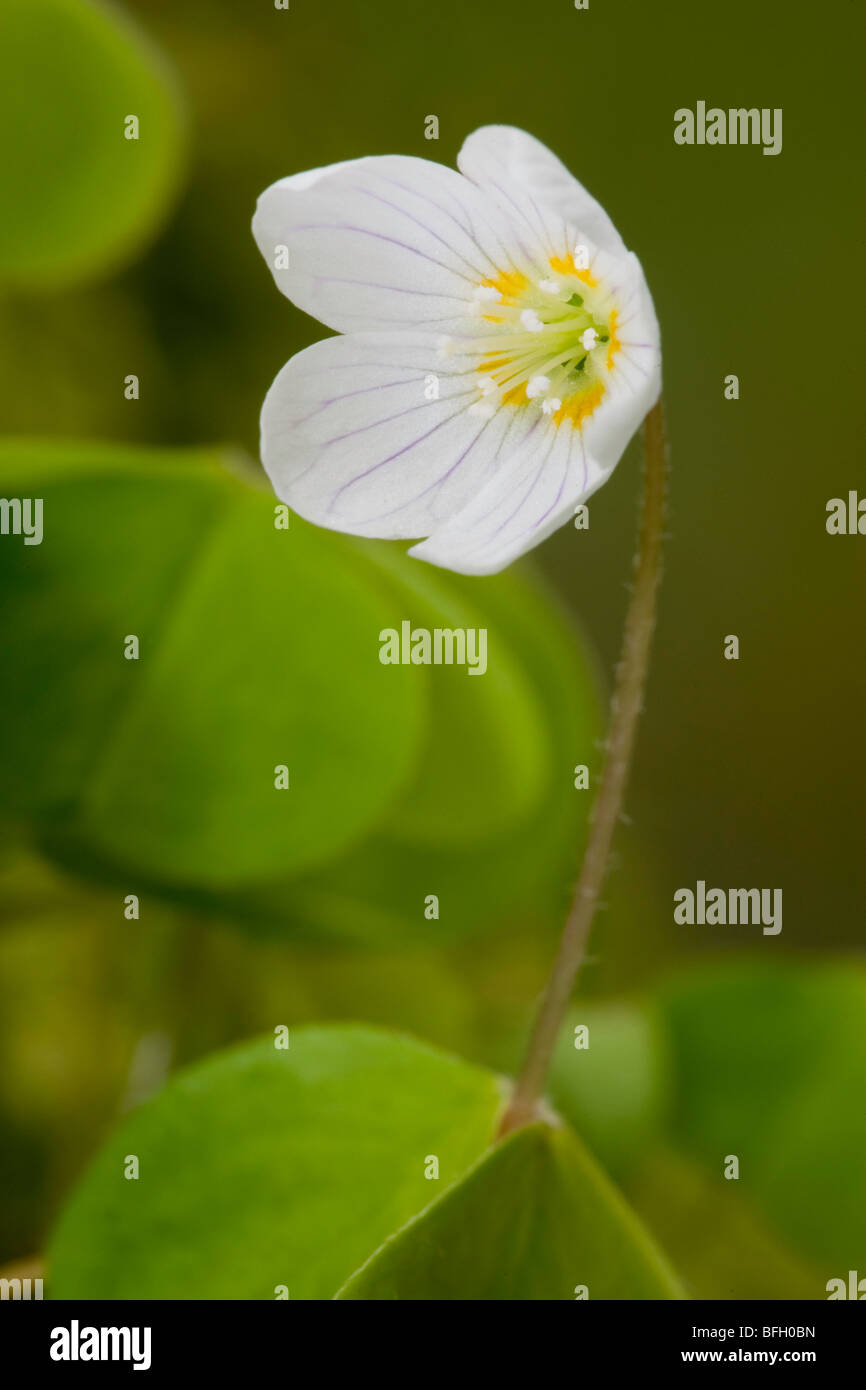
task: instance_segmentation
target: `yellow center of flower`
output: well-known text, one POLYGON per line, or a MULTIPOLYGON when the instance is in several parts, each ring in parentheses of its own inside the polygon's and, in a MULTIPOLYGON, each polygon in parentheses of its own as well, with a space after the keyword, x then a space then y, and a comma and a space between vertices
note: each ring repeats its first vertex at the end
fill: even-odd
POLYGON ((547 273, 534 281, 520 271, 503 271, 475 287, 472 310, 491 331, 480 333, 474 345, 482 356, 477 371, 479 398, 471 408, 472 413, 491 418, 499 406, 520 407, 533 406, 558 424, 566 422, 577 428, 595 412, 605 395, 607 374, 612 370, 620 346, 617 308, 612 293, 592 274, 586 249, 579 245, 567 257, 551 257, 547 273))

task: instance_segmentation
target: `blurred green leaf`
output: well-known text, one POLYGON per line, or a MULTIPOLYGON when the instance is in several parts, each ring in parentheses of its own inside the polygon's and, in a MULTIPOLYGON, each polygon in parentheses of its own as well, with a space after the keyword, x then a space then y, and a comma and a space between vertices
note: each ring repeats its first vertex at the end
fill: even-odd
POLYGON ((621 1172, 637 1159, 642 1159, 653 1137, 661 1133, 666 1120, 670 1095, 670 1057, 664 1030, 655 1010, 650 1005, 619 1001, 611 1002, 583 1002, 571 1012, 557 1042, 547 1093, 559 1113, 565 1118, 609 1171, 621 1172))
MULTIPOLYGON (((425 845, 408 842, 392 822, 323 873, 301 879, 296 886, 297 909, 302 919, 341 937, 351 932, 364 941, 406 941, 408 928, 414 940, 448 941, 487 929, 531 925, 534 932, 560 927, 580 857, 592 792, 574 789, 573 767, 585 762, 593 775, 600 765, 597 741, 603 727, 598 672, 581 633, 562 611, 552 591, 538 581, 529 567, 515 567, 501 574, 475 581, 437 571, 436 586, 455 603, 473 607, 489 628, 490 661, 500 661, 500 653, 515 652, 533 704, 521 700, 523 715, 502 735, 498 760, 520 770, 526 764, 520 741, 528 738, 534 764, 545 772, 532 809, 491 843, 425 845), (424 897, 435 893, 441 902, 438 921, 424 919, 424 897), (534 708, 536 727, 527 727, 534 708)), ((467 793, 478 806, 482 789, 492 801, 499 793, 503 777, 484 776, 490 732, 480 737, 464 716, 456 733, 448 788, 439 787, 444 816, 446 789, 456 810, 467 793)), ((380 562, 412 593, 414 562, 389 549, 380 562)), ((422 774, 407 794, 426 803, 427 785, 422 774)), ((428 766, 436 760, 447 732, 428 751, 428 766)), ((491 805, 490 823, 499 824, 499 812, 491 805)), ((382 547, 369 547, 374 559, 382 557, 382 547)), ((489 675, 466 681, 482 685, 489 675)))
POLYGON ((115 1111, 136 1039, 116 962, 108 943, 117 938, 119 911, 106 912, 104 903, 84 905, 74 899, 34 907, 24 922, 3 921, 0 931, 0 1118, 0 1184, 5 1193, 15 1192, 15 1199, 0 1201, 0 1249, 8 1256, 42 1248, 50 1209, 92 1152, 115 1111))
POLYGON ((661 1009, 669 1028, 677 1082, 673 1130, 675 1141, 721 1176, 727 1154, 739 1157, 738 1187, 770 1220, 787 1240, 826 1269, 825 1279, 862 1265, 866 1246, 866 1210, 862 1191, 863 1155, 866 1150, 866 978, 861 964, 799 966, 780 964, 715 965, 713 970, 684 976, 661 992, 661 1009))
POLYGON ((574 1300, 581 1285, 590 1299, 670 1299, 682 1296, 672 1272, 626 1204, 568 1129, 536 1125, 517 1132, 484 1156, 469 1174, 379 1250, 337 1295, 342 1299, 389 1300, 574 1300))
POLYGON ((628 1199, 670 1256, 690 1296, 697 1299, 811 1299, 825 1297, 825 1280, 770 1228, 763 1213, 738 1190, 741 1184, 725 1180, 720 1171, 711 1176, 700 1165, 660 1146, 652 1150, 625 1186, 628 1199))
POLYGON ((438 1156, 441 1182, 453 1183, 489 1144, 502 1097, 497 1077, 399 1035, 349 1027, 295 1029, 285 1052, 268 1039, 221 1055, 181 1075, 126 1123, 104 1148, 63 1214, 49 1253, 50 1294, 54 1298, 273 1299, 278 1286, 287 1285, 291 1299, 329 1298, 378 1246, 431 1200, 434 1184, 424 1177, 429 1154, 438 1156), (140 1161, 140 1179, 124 1179, 125 1158, 133 1153, 140 1161))
POLYGON ((158 227, 177 185, 182 161, 182 124, 175 86, 160 58, 129 21, 108 4, 81 0, 4 0, 0 8, 0 162, 4 179, 4 209, 0 227, 0 281, 28 288, 65 284, 107 269, 127 258, 158 227), (124 124, 128 115, 139 118, 139 139, 125 139, 124 124))
POLYGON ((0 484, 7 494, 43 498, 45 538, 37 547, 13 537, 0 556, 8 640, 23 653, 5 682, 6 719, 0 735, 0 804, 25 815, 50 853, 76 871, 185 900, 235 921, 364 943, 456 939, 486 926, 558 924, 578 854, 590 797, 572 786, 575 761, 594 762, 599 716, 596 678, 577 637, 544 588, 517 572, 472 584, 429 573, 392 547, 359 544, 292 519, 290 532, 274 530, 274 499, 226 471, 237 462, 226 454, 15 441, 0 446, 0 484), (406 620, 420 625, 484 627, 488 633, 488 671, 473 678, 464 667, 389 667, 379 663, 379 633, 406 620), (140 660, 122 659, 127 633, 140 640, 140 660), (274 768, 289 766, 290 791, 274 790, 274 768), (427 896, 439 896, 440 918, 424 917, 427 896))
POLYGON ((291 531, 275 530, 273 499, 229 474, 218 454, 126 450, 115 445, 0 444, 0 483, 6 493, 43 498, 45 536, 40 546, 13 537, 1 547, 5 639, 18 654, 4 682, 4 716, 0 730, 0 800, 50 831, 84 867, 90 853, 163 883, 221 886, 281 876, 332 855, 362 834, 394 798, 415 763, 426 689, 408 671, 384 669, 378 662, 377 633, 394 620, 390 599, 337 537, 293 523, 291 531), (124 660, 126 635, 139 637, 140 659, 124 660), (275 767, 289 767, 290 789, 275 789, 275 767))
POLYGON ((420 847, 472 849, 527 821, 550 785, 552 752, 545 726, 545 713, 529 672, 521 664, 511 633, 485 606, 483 588, 459 591, 442 571, 407 558, 400 550, 371 547, 366 554, 379 562, 399 594, 414 627, 472 630, 486 634, 486 671, 470 677, 469 666, 432 666, 429 671, 432 716, 425 757, 417 773, 417 785, 400 801, 384 828, 400 843, 420 847))

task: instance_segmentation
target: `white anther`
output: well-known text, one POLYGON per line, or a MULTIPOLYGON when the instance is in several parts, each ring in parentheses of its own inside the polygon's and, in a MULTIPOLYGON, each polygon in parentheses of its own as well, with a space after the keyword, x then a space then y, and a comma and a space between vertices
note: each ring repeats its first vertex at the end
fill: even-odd
POLYGON ((595 348, 598 338, 598 334, 596 330, 592 328, 587 328, 582 334, 580 340, 582 345, 588 352, 595 348))
POLYGON ((497 384, 493 377, 489 376, 480 376, 478 381, 479 388, 483 396, 489 395, 497 390, 497 384))
POLYGON ((526 394, 529 399, 545 394, 550 388, 551 383, 549 378, 543 375, 538 375, 530 379, 526 387, 526 394))
POLYGON ((542 404, 542 410, 545 415, 551 415, 556 413, 561 407, 561 401, 559 398, 551 397, 545 400, 542 404))
POLYGON ((546 279, 538 282, 538 288, 548 295, 558 295, 560 291, 561 287, 559 283, 552 279, 546 279))
POLYGON ((500 293, 494 286, 480 285, 473 291, 473 298, 478 301, 500 302, 500 293))
POLYGON ((496 407, 495 403, 489 400, 481 399, 469 407, 468 413, 473 416, 479 417, 483 419, 491 419, 496 412, 496 407))
POLYGON ((526 309, 521 312, 520 316, 520 320, 523 326, 529 331, 534 333, 542 331, 545 326, 533 309, 526 309))

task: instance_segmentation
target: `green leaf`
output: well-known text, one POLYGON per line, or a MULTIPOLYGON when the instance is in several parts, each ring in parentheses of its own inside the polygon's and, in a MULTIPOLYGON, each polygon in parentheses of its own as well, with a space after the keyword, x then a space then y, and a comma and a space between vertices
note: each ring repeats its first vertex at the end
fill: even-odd
POLYGON ((0 929, 0 1121, 0 1185, 16 1199, 0 1202, 0 1248, 6 1253, 38 1248, 44 1237, 46 1214, 72 1172, 76 1172, 92 1150, 94 1133, 102 1133, 117 1104, 134 1042, 108 944, 117 940, 117 910, 109 915, 67 899, 41 911, 33 904, 25 921, 4 920, 0 929))
POLYGON ((0 18, 0 159, 4 180, 4 210, 0 225, 0 281, 29 288, 65 284, 113 267, 130 256, 160 223, 176 187, 182 162, 181 120, 175 87, 160 59, 129 21, 107 4, 79 0, 4 0, 0 18), (125 139, 124 122, 132 114, 139 119, 139 139, 125 139))
POLYGON ((11 644, 22 654, 7 678, 9 718, 0 733, 0 804, 25 815, 50 854, 76 872, 165 895, 260 929, 377 944, 455 940, 491 927, 558 926, 579 854, 590 796, 573 788, 573 765, 597 762, 595 743, 600 724, 596 674, 577 635, 545 588, 524 571, 473 582, 440 575, 390 547, 348 540, 292 519, 290 532, 273 529, 273 499, 228 473, 242 463, 226 454, 18 441, 0 445, 0 484, 7 496, 42 497, 46 539, 37 547, 13 538, 0 555, 3 611, 11 644), (488 670, 475 678, 462 667, 385 667, 378 661, 381 631, 405 620, 426 626, 481 626, 488 631, 488 670), (121 659, 126 634, 140 639, 140 660, 121 659), (274 767, 289 766, 290 791, 274 790, 274 767), (424 917, 426 897, 440 897, 439 919, 424 917))
MULTIPOLYGON (((300 919, 340 938, 349 934, 368 943, 414 940, 452 941, 486 930, 531 925, 534 932, 560 927, 581 853, 592 792, 574 789, 573 767, 579 763, 588 764, 592 778, 600 764, 597 743, 602 727, 598 672, 582 635, 560 608, 555 595, 526 567, 513 567, 506 573, 477 581, 437 574, 437 583, 457 601, 475 606, 490 626, 490 652, 513 651, 532 692, 536 724, 530 747, 545 775, 530 814, 491 841, 460 845, 408 843, 395 824, 379 831, 327 871, 302 879, 295 886, 295 901, 300 919), (424 896, 435 893, 440 899, 440 918, 428 922, 423 916, 424 896)), ((482 806, 478 789, 501 789, 502 781, 486 778, 477 751, 489 746, 467 721, 450 766, 449 784, 439 794, 448 793, 457 815, 468 786, 475 805, 482 806)), ((525 716, 499 744, 500 763, 523 767, 520 745, 527 722, 525 716)), ((425 767, 436 763, 447 731, 431 743, 425 767)), ((390 564, 394 576, 416 563, 391 553, 390 564)), ((410 796, 426 803, 428 782, 413 782, 410 796)), ((469 684, 484 684, 486 677, 464 679, 469 684)), ((497 823, 498 811, 490 805, 491 824, 497 823)))
POLYGON ((217 454, 13 442, 0 445, 0 484, 5 495, 42 498, 45 536, 38 546, 10 536, 0 552, 2 618, 8 646, 17 653, 6 677, 6 715, 0 728, 0 805, 26 814, 79 869, 95 870, 99 861, 170 889, 218 888, 283 877, 332 856, 360 837, 395 799, 416 761, 426 691, 407 670, 384 669, 378 661, 378 632, 395 620, 391 599, 339 538, 292 521, 291 531, 275 530, 273 499, 230 474, 217 454), (139 660, 123 659, 126 636, 139 637, 139 660), (289 790, 275 788, 275 768, 289 767, 289 790))
POLYGON ((415 787, 400 801, 385 824, 386 833, 408 846, 472 849, 526 822, 550 786, 553 756, 542 703, 508 631, 485 606, 483 585, 461 591, 456 584, 450 584, 446 573, 409 559, 397 549, 367 546, 364 555, 380 564, 413 627, 472 630, 484 634, 485 670, 470 675, 470 665, 442 665, 429 667, 431 718, 425 754, 416 776, 424 794, 418 795, 415 787))
POLYGON ((291 1299, 330 1298, 368 1255, 431 1200, 433 1183, 424 1177, 429 1155, 438 1156, 441 1183, 454 1183, 489 1144, 502 1097, 497 1077, 399 1035, 348 1027, 293 1029, 288 1050, 278 1050, 270 1039, 218 1056, 176 1078, 160 1095, 136 1112, 104 1148, 65 1211, 48 1254, 50 1293, 54 1298, 273 1299, 278 1286, 287 1285, 291 1299), (123 1177, 128 1154, 139 1159, 139 1180, 123 1177))
POLYGON ((690 1296, 697 1299, 812 1299, 825 1297, 826 1275, 807 1265, 795 1251, 770 1228, 765 1217, 740 1189, 741 1183, 726 1181, 719 1171, 711 1175, 696 1163, 660 1146, 652 1150, 639 1170, 630 1179, 626 1188, 628 1199, 670 1256, 690 1296))
POLYGON ((827 1273, 835 1275, 862 1264, 866 1240, 866 1209, 862 1200, 862 1166, 866 1143, 866 975, 858 962, 847 965, 734 965, 684 977, 663 991, 662 1006, 669 1028, 678 1080, 673 1135, 683 1148, 721 1175, 727 1154, 739 1157, 738 1188, 770 1218, 780 1233, 807 1256, 831 1264, 827 1273))
POLYGON ((536 1124, 514 1134, 483 1157, 472 1172, 382 1247, 339 1293, 341 1299, 404 1300, 572 1300, 579 1296, 594 1299, 674 1299, 682 1296, 671 1270, 626 1205, 570 1131, 536 1124))
POLYGON ((572 1011, 557 1041, 547 1092, 557 1111, 568 1121, 608 1170, 619 1173, 643 1157, 653 1137, 661 1133, 668 1115, 670 1085, 670 1059, 665 1032, 655 1010, 647 1005, 619 1001, 611 1002, 585 1002, 572 1011))

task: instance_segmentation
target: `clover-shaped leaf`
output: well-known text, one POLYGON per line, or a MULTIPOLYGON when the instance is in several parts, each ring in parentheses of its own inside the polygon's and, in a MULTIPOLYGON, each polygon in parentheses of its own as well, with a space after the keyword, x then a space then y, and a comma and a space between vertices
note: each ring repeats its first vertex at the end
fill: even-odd
POLYGON ((127 18, 107 4, 75 0, 5 0, 0 13, 0 159, 4 180, 4 210, 0 225, 0 282, 30 289, 65 285, 114 267, 135 251, 160 224, 179 181, 183 150, 183 123, 177 91, 163 60, 127 18))
POLYGON ((351 1297, 574 1297, 574 1285, 588 1284, 593 1297, 677 1297, 677 1284, 642 1227, 575 1138, 564 1129, 540 1124, 491 1149, 505 1096, 501 1078, 408 1038, 358 1027, 305 1027, 216 1056, 180 1075, 110 1138, 65 1209, 49 1251, 50 1293, 57 1298, 331 1298, 342 1288, 351 1297))

